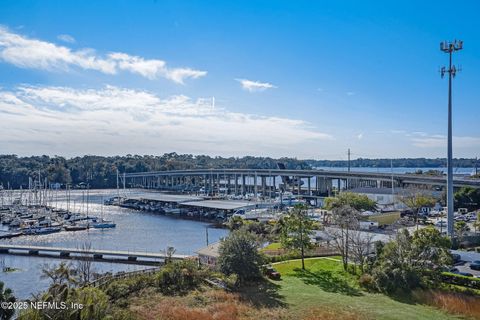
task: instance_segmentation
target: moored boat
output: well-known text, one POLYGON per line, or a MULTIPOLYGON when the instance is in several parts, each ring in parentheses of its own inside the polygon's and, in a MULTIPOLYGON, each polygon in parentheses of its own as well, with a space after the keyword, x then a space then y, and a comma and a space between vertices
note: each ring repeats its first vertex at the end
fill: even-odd
POLYGON ((116 225, 113 221, 101 220, 103 221, 93 223, 91 226, 94 228, 98 229, 115 228, 116 226, 116 225))
POLYGON ((88 229, 88 225, 70 225, 68 226, 64 226, 64 229, 67 231, 80 231, 88 229))

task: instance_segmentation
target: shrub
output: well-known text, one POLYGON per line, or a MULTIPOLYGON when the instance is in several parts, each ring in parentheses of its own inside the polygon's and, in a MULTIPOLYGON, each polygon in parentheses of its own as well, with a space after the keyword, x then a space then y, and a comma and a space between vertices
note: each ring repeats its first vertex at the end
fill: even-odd
POLYGON ((376 289, 374 280, 373 276, 367 273, 364 273, 359 279, 359 284, 360 286, 368 291, 375 291, 376 289))
POLYGON ((169 295, 176 294, 183 294, 197 287, 206 276, 207 276, 208 270, 199 269, 194 261, 183 260, 185 261, 178 261, 167 264, 160 270, 156 276, 156 281, 160 291, 165 294, 169 295))
POLYGON ((155 282, 155 279, 153 275, 144 274, 131 277, 125 279, 121 279, 115 280, 109 283, 105 290, 108 296, 110 296, 111 300, 115 300, 123 298, 146 287, 154 286, 155 282))
POLYGON ((234 274, 238 275, 238 280, 242 283, 261 278, 261 273, 260 268, 264 261, 263 257, 259 252, 259 245, 256 236, 245 230, 240 229, 232 232, 230 234, 221 244, 219 250, 220 255, 218 261, 221 272, 227 275, 234 274))
POLYGON ((446 283, 462 286, 475 289, 480 289, 480 279, 478 278, 473 278, 451 273, 445 273, 442 273, 442 281, 446 283))

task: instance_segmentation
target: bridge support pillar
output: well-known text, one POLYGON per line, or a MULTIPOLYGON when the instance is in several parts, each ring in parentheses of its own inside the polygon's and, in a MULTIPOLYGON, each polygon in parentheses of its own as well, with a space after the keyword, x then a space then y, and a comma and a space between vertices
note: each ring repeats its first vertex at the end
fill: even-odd
POLYGON ((266 190, 266 176, 261 176, 262 190, 262 197, 265 198, 267 193, 266 190))
MULTIPOLYGON (((300 195, 301 193, 301 177, 297 177, 299 176, 295 177, 294 178, 294 183, 295 181, 299 182, 297 184, 297 195, 300 195)), ((294 184, 295 186, 295 183, 294 184)))
POLYGON ((273 176, 272 179, 273 180, 272 185, 273 191, 273 195, 275 198, 276 188, 276 176, 273 176))
POLYGON ((308 177, 307 180, 308 191, 308 195, 311 196, 311 177, 308 177))
POLYGON ((213 195, 213 175, 211 172, 209 179, 209 186, 208 193, 209 195, 213 195))
POLYGON ((258 196, 257 178, 257 172, 255 172, 254 179, 254 196, 256 200, 258 196))
POLYGON ((235 196, 238 195, 238 177, 236 173, 234 176, 235 181, 234 179, 234 192, 235 196))
POLYGON ((241 176, 242 183, 241 190, 243 196, 245 196, 246 192, 246 188, 245 187, 246 181, 245 176, 243 173, 241 176))

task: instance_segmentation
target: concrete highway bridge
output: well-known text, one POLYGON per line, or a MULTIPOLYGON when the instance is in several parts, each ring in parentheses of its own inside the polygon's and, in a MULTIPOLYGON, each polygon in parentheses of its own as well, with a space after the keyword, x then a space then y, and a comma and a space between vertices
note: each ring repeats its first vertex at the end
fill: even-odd
MULTIPOLYGON (((218 193, 226 193, 238 195, 244 195, 248 193, 268 195, 280 190, 289 190, 296 194, 317 196, 330 194, 335 190, 342 190, 362 187, 385 188, 405 188, 410 186, 421 187, 431 187, 440 189, 446 186, 446 176, 434 176, 414 174, 409 174, 321 170, 257 169, 196 169, 190 170, 157 171, 136 173, 123 173, 123 182, 129 186, 156 189, 180 191, 202 191, 209 194, 218 193)), ((454 188, 469 186, 480 189, 480 179, 474 179, 463 176, 455 176, 454 181, 454 188)))

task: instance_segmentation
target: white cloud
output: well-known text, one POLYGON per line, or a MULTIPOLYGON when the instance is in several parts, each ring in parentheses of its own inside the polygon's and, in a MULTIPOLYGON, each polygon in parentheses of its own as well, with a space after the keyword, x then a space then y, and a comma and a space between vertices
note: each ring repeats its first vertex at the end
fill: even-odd
POLYGON ((74 43, 76 42, 75 38, 70 35, 66 34, 61 34, 57 36, 57 40, 58 39, 64 42, 70 43, 74 43))
POLYGON ((357 139, 360 140, 364 139, 363 138, 363 133, 361 133, 357 135, 357 139))
POLYGON ((208 73, 205 71, 194 70, 189 68, 177 68, 175 69, 167 70, 165 77, 174 81, 175 82, 179 83, 183 83, 184 79, 189 78, 196 79, 204 76, 208 73))
MULTIPOLYGON (((7 28, 0 26, 0 60, 22 68, 40 69, 50 71, 67 71, 73 68, 79 68, 87 70, 93 70, 108 74, 116 74, 120 71, 126 71, 140 75, 149 79, 155 79, 162 77, 183 85, 185 80, 190 78, 195 79, 206 75, 208 72, 186 68, 168 68, 165 61, 156 59, 147 59, 140 57, 118 52, 108 54, 105 56, 98 55, 93 49, 73 50, 67 47, 44 41, 32 39, 23 36, 9 31, 7 28)), ((67 35, 62 35, 65 42, 67 35)))
MULTIPOLYGON (((447 148, 447 137, 442 135, 427 135, 425 132, 424 135, 420 135, 419 137, 415 137, 411 139, 414 146, 424 148, 447 148)), ((480 147, 480 137, 460 136, 453 136, 453 146, 456 148, 469 148, 480 147)))
POLYGON ((268 89, 277 88, 276 86, 272 84, 267 82, 263 82, 255 81, 244 79, 234 79, 240 83, 243 89, 252 92, 264 91, 268 89))
MULTIPOLYGON (((25 154, 60 154, 64 155, 93 154, 155 154, 172 151, 203 154, 234 155, 259 154, 277 156, 291 155, 293 149, 298 157, 304 151, 298 150, 298 145, 309 145, 308 150, 320 148, 334 138, 330 134, 319 132, 308 123, 301 120, 262 116, 233 112, 217 107, 212 109, 212 100, 208 98, 195 100, 183 95, 162 98, 148 91, 127 89, 111 86, 107 86, 100 89, 77 89, 61 87, 23 86, 9 91, 0 91, 0 113, 2 113, 2 129, 9 134, 0 135, 0 148, 6 152, 25 154)), ((304 153, 309 156, 313 153, 304 153)))
POLYGON ((347 96, 352 96, 356 94, 355 92, 351 91, 347 92, 346 93, 347 96))

